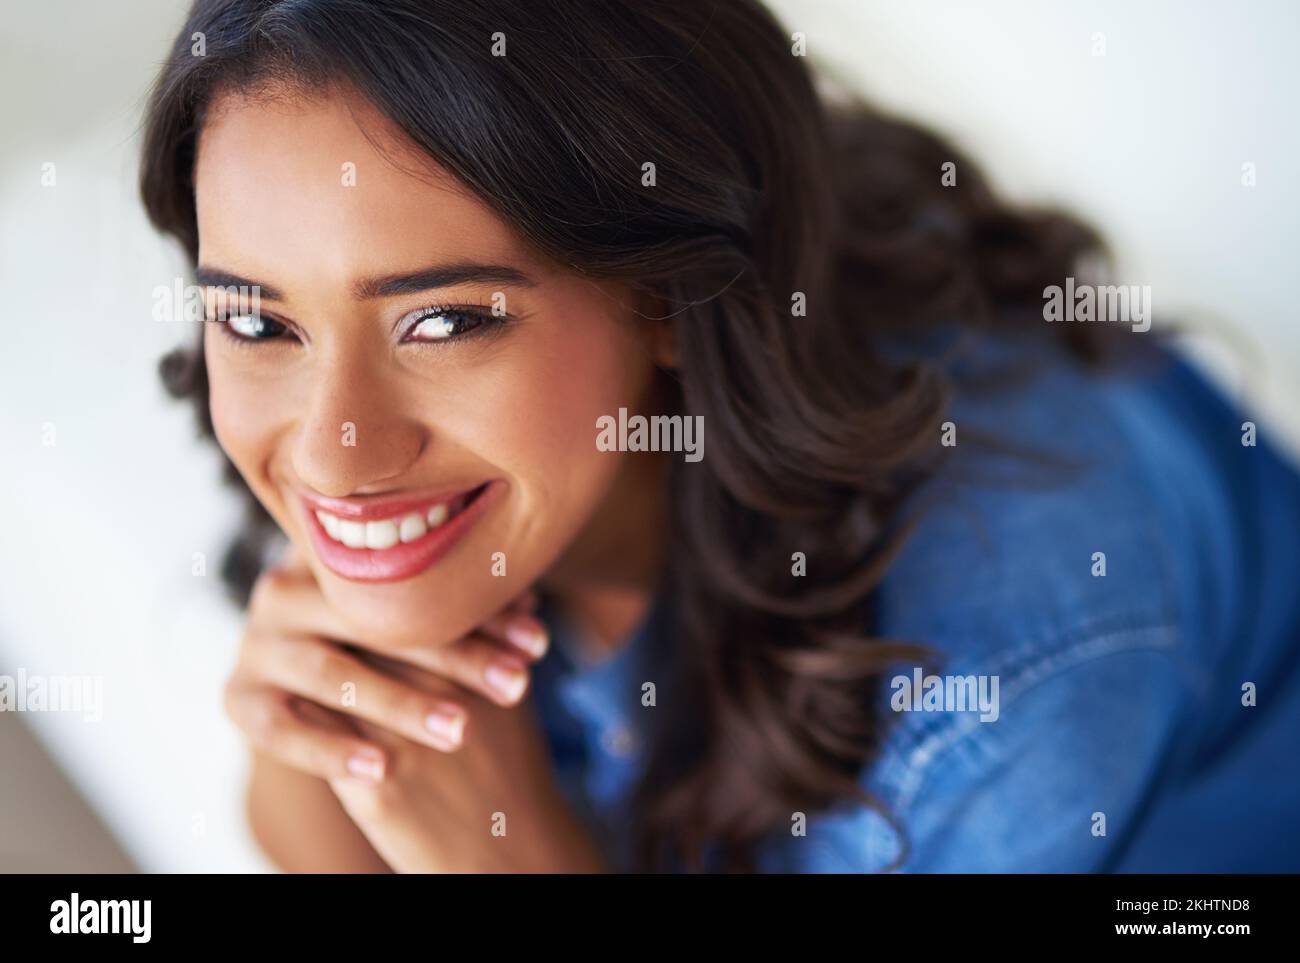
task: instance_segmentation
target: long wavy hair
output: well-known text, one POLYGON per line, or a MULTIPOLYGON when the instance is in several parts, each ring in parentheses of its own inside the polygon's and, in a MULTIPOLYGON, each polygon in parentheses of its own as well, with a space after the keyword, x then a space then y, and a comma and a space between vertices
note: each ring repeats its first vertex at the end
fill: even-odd
MULTIPOLYGON (((824 98, 791 36, 757 0, 656 0, 652 3, 578 0, 197 0, 158 79, 147 112, 141 193, 151 221, 197 258, 198 242, 192 172, 205 110, 224 91, 288 83, 310 93, 352 87, 543 253, 589 277, 621 280, 669 307, 679 362, 670 377, 680 411, 705 417, 711 441, 703 463, 672 468, 668 597, 672 599, 673 701, 687 710, 661 713, 634 803, 640 865, 750 869, 757 840, 789 825, 793 811, 818 812, 848 798, 878 806, 859 786, 885 727, 877 698, 886 666, 926 655, 917 645, 871 638, 864 610, 904 533, 895 522, 900 504, 934 468, 950 388, 937 364, 888 358, 881 339, 954 325, 1011 328, 1041 321, 1042 292, 1102 246, 1092 231, 1058 212, 1014 209, 994 196, 973 165, 940 138, 847 97, 824 98), (942 183, 946 163, 956 164, 958 186, 942 183), (806 557, 806 575, 791 575, 795 552, 806 557), (655 186, 642 185, 646 163, 655 164, 655 186)), ((226 561, 223 574, 245 599, 275 526, 246 488, 249 520, 226 561)), ((161 370, 171 393, 193 400, 203 432, 212 434, 202 342, 165 358, 161 370)), ((1054 326, 1082 352, 1093 326, 1054 326)))

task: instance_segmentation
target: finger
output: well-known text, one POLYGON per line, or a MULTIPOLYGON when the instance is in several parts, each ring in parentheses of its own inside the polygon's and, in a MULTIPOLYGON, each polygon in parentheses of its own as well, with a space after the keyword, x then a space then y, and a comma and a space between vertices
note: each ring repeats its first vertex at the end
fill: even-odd
POLYGON ((484 622, 477 631, 481 634, 511 646, 532 661, 542 659, 549 645, 549 633, 545 624, 533 615, 523 611, 507 609, 484 622))
POLYGON ((365 739, 374 741, 381 749, 385 743, 375 739, 375 734, 384 731, 374 727, 367 727, 358 720, 345 716, 340 713, 327 709, 315 702, 287 694, 285 695, 295 713, 308 724, 324 729, 361 736, 365 739))
POLYGON ((381 747, 357 734, 308 723, 296 712, 289 696, 275 688, 235 686, 227 689, 225 704, 227 713, 256 749, 294 769, 325 779, 359 779, 369 782, 382 782, 388 766, 387 754, 381 747))
POLYGON ((468 717, 464 708, 452 700, 425 692, 405 681, 388 675, 324 639, 302 636, 270 636, 249 648, 257 654, 249 668, 258 679, 337 712, 367 720, 414 741, 450 753, 461 746, 468 717))
MULTIPOLYGON (((402 661, 453 682, 502 706, 511 706, 520 702, 529 685, 529 667, 527 661, 515 650, 494 639, 478 634, 468 636, 450 645, 431 651, 412 651, 403 653, 402 661)), ((402 666, 368 655, 366 660, 397 673, 402 673, 402 666)))

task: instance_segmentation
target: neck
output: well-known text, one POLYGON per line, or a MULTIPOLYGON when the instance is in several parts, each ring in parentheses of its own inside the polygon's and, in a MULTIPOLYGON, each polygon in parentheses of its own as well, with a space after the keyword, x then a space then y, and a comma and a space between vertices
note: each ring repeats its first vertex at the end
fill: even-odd
POLYGON ((582 533, 542 580, 541 587, 550 594, 566 617, 576 622, 603 652, 612 652, 626 642, 648 613, 663 568, 667 525, 667 459, 647 453, 632 455, 602 505, 582 533))

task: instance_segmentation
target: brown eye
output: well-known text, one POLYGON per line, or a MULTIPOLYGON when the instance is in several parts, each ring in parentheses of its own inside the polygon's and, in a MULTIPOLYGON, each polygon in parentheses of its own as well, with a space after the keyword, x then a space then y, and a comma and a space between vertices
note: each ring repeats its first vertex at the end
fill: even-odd
POLYGON ((500 323, 506 319, 475 310, 447 307, 422 308, 407 315, 400 324, 406 331, 405 340, 428 342, 446 341, 462 336, 491 324, 500 323))
POLYGON ((283 324, 263 315, 244 313, 232 313, 212 319, 226 328, 228 332, 237 338, 248 341, 257 341, 272 340, 283 336, 289 329, 283 324))

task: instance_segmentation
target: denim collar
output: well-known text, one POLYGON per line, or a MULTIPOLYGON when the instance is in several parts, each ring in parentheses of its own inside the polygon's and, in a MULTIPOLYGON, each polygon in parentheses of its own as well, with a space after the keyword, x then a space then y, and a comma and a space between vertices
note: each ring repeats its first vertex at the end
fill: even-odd
POLYGON ((606 754, 615 758, 630 758, 639 754, 645 730, 639 713, 648 711, 641 703, 645 682, 659 683, 665 667, 656 663, 661 647, 662 606, 656 598, 651 604, 646 616, 622 645, 602 657, 592 658, 580 627, 552 607, 544 607, 541 615, 551 630, 555 675, 554 691, 557 699, 594 737, 606 754))

